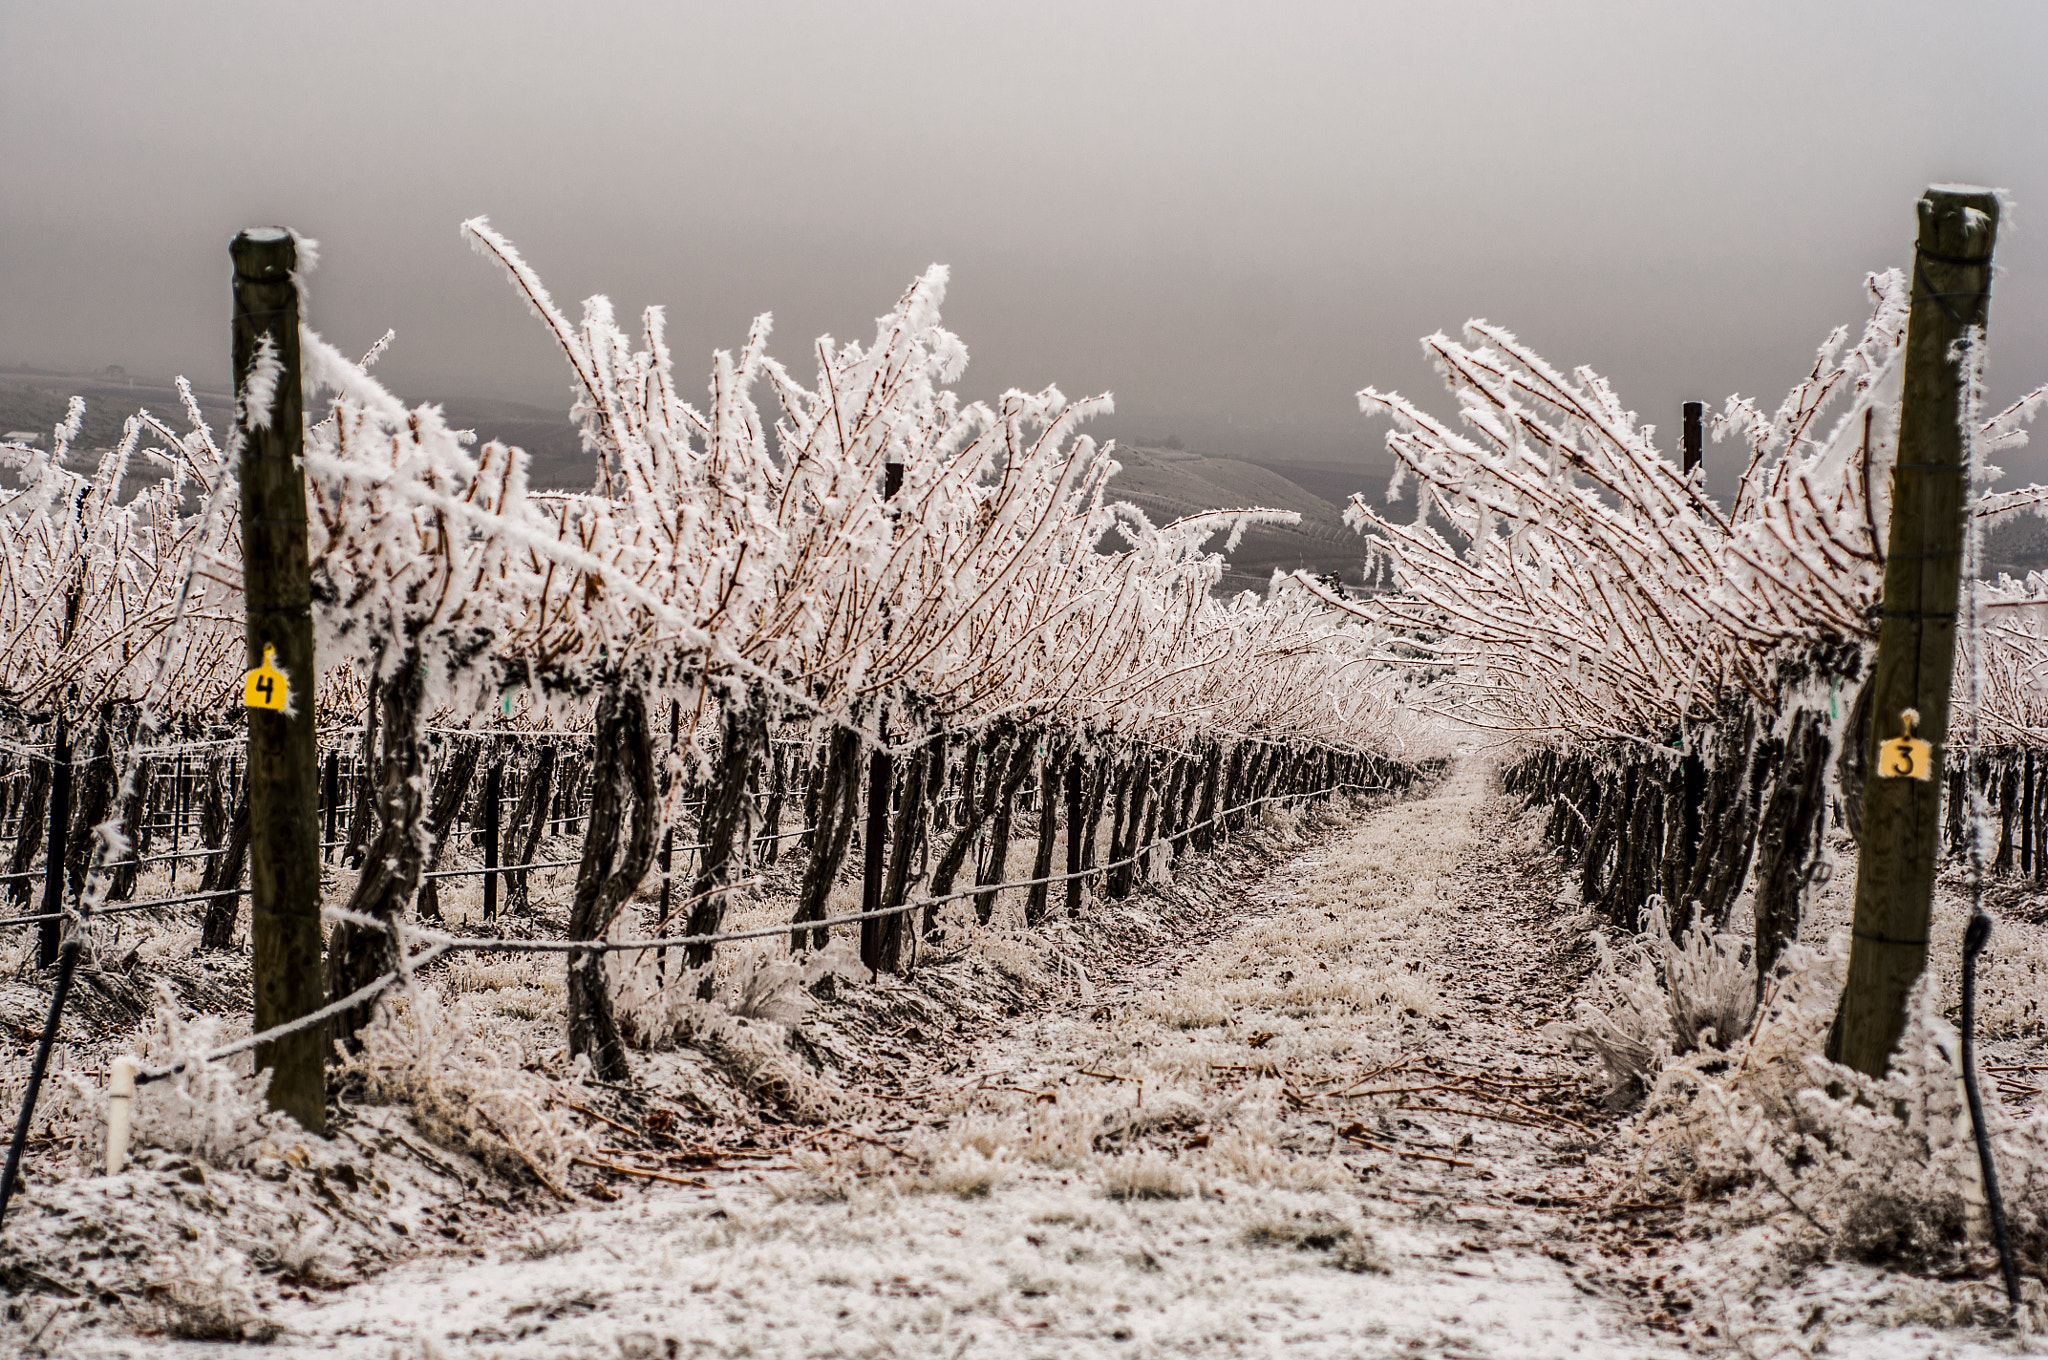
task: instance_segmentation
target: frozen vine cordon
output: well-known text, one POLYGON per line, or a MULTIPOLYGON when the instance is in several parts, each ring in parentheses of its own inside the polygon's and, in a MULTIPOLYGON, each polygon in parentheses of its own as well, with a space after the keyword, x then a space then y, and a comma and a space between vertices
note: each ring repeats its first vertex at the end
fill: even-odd
MULTIPOLYGON (((1403 525, 1355 500, 1348 516, 1390 565, 1397 590, 1359 605, 1362 616, 1405 632, 1401 650, 1415 660, 1458 668, 1445 687, 1459 717, 1515 733, 1662 740, 1685 724, 1710 720, 1724 695, 1766 696, 1807 675, 1815 652, 1855 651, 1875 638, 1908 292, 1905 274, 1893 269, 1867 279, 1873 311, 1854 347, 1844 326, 1827 337, 1809 371, 1769 416, 1748 398, 1730 398, 1713 431, 1746 446, 1747 460, 1732 507, 1724 509, 1657 447, 1653 433, 1590 368, 1562 374, 1501 326, 1473 321, 1462 344, 1439 333, 1424 342, 1459 406, 1460 425, 1447 424, 1398 394, 1365 388, 1361 408, 1394 419, 1395 487, 1414 481, 1418 515, 1403 525), (1448 540, 1435 526, 1447 521, 1462 542, 1448 540)), ((2048 398, 2042 387, 1982 424, 1986 451, 2024 444, 2024 425, 2048 398)), ((1979 514, 1994 515, 2048 507, 2048 488, 2030 488, 1980 503, 1979 514)))

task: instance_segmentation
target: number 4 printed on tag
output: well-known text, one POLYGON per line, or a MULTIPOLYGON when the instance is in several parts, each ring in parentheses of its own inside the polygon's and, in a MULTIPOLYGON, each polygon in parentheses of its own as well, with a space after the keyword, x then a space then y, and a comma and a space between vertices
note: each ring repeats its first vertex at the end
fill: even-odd
POLYGON ((289 702, 289 681, 285 673, 276 666, 276 650, 273 645, 265 644, 262 664, 246 673, 245 679, 244 702, 246 708, 283 711, 289 702))

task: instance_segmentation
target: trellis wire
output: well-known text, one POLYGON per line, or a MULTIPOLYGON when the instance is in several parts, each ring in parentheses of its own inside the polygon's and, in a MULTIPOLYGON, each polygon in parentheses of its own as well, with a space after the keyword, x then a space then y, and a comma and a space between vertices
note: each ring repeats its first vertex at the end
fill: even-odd
MULTIPOLYGON (((399 935, 402 949, 408 936, 426 942, 428 947, 346 997, 288 1023, 241 1039, 172 1067, 137 1073, 138 1084, 158 1080, 184 1069, 192 1062, 211 1063, 318 1024, 376 997, 425 964, 454 951, 597 954, 722 943, 788 935, 793 930, 812 931, 899 915, 961 898, 1088 877, 1141 861, 1148 855, 1198 829, 1263 804, 1285 800, 1321 797, 1346 789, 1383 790, 1389 786, 1346 781, 1312 791, 1268 795, 1242 803, 1152 842, 1125 858, 1078 872, 976 887, 872 911, 743 930, 626 941, 537 941, 490 937, 463 937, 395 924, 338 908, 326 908, 322 915, 331 920, 346 920, 399 935)), ((750 886, 750 882, 718 886, 693 901, 750 886)))

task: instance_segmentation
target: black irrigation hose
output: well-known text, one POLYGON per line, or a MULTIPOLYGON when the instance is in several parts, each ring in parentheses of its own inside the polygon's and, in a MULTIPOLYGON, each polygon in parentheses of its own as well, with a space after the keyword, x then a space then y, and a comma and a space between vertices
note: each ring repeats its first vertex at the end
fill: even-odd
POLYGON ((2009 1304, 2011 1324, 2018 1327, 2021 1307, 2020 1285, 1977 1079, 1974 1035, 1977 961, 1992 933, 1993 919, 1979 907, 1973 914, 1966 929, 1963 955, 1961 1037, 1963 1079, 1974 1132, 1982 1182, 2009 1304))
POLYGON ((35 1107, 61 1021, 61 1017, 82 948, 80 937, 75 933, 61 945, 58 963, 58 974, 49 1012, 32 1067, 28 1083, 0 1179, 0 1219, 4 1219, 5 1209, 17 1183, 19 1168, 35 1107))

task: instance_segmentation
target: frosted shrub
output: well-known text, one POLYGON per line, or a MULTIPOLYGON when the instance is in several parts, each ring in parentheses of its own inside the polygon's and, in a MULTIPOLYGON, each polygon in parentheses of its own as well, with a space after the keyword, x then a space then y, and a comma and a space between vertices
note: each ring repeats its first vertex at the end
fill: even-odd
POLYGON ((1331 1254, 1330 1264, 1348 1272, 1362 1274, 1390 1274, 1391 1267, 1373 1239, 1362 1236, 1354 1236, 1337 1245, 1331 1254))
POLYGON ((791 1026, 803 1019, 815 1003, 808 990, 817 970, 810 960, 778 957, 772 949, 757 948, 741 957, 736 967, 722 979, 714 992, 714 1001, 733 1016, 791 1026))
POLYGON ((1194 1181, 1188 1170, 1166 1154, 1150 1151, 1142 1151, 1105 1158, 1101 1161, 1102 1190, 1109 1198, 1123 1200, 1150 1200, 1183 1198, 1195 1192, 1194 1181))
POLYGON ((699 975, 681 967, 681 951, 670 951, 665 967, 654 950, 621 950, 606 956, 605 966, 621 1031, 627 1041, 644 1048, 685 1046, 694 1047, 724 1070, 742 1091, 802 1123, 827 1118, 842 1102, 837 1089, 809 1070, 789 1047, 790 1030, 814 1005, 809 989, 825 977, 864 979, 868 976, 851 943, 842 939, 797 959, 780 958, 772 939, 740 958, 716 980, 710 1002, 697 1000, 699 975))
POLYGON ((965 1198, 982 1198, 1007 1179, 1013 1167, 1006 1155, 999 1149, 993 1156, 974 1149, 965 1149, 939 1161, 925 1179, 926 1188, 965 1198))
POLYGON ((1167 992, 1144 996, 1138 1007, 1145 1018, 1182 1030, 1195 1030, 1224 1027, 1230 1023, 1231 1014, 1223 998, 1214 990, 1197 987, 1183 987, 1167 992))
MULTIPOLYGON (((625 1041, 643 1049, 674 1045, 677 1036, 704 1007, 696 998, 694 976, 682 977, 679 956, 664 960, 652 950, 617 951, 604 956, 602 965, 613 1000, 615 1016, 625 1041)), ((624 927, 615 924, 611 935, 617 939, 624 927)))
MULTIPOLYGON (((697 1000, 698 976, 681 968, 679 951, 672 951, 665 963, 653 950, 623 950, 606 955, 605 966, 620 1026, 628 1041, 649 1049, 686 1041, 691 1034, 717 1029, 721 1020, 735 1018, 793 1028, 815 1005, 811 989, 827 977, 857 982, 870 976, 851 941, 843 938, 793 959, 782 955, 775 940, 759 942, 717 978, 709 1004, 697 1000)), ((622 937, 623 925, 614 928, 614 938, 622 937)))
POLYGON ((200 950, 201 928, 197 923, 155 923, 146 928, 142 938, 135 946, 137 959, 143 964, 159 969, 174 961, 188 959, 200 950))
POLYGON ((1300 840, 1301 816, 1295 804, 1281 802, 1269 802, 1258 808, 1258 817, 1261 827, 1275 834, 1283 843, 1293 843, 1300 840))
MULTIPOLYGON (((1939 994, 1932 974, 1923 976, 1911 999, 1906 1030, 1884 1079, 1874 1081, 1820 1058, 1809 1059, 1811 1085, 1798 1094, 1804 1150, 1814 1159, 1799 1175, 1842 1248, 1860 1255, 1926 1260, 1944 1258, 1965 1241, 1986 1239, 1984 1196, 1959 1064, 1960 1036, 1941 1016, 1939 994)), ((1995 1083, 1985 1083, 1982 1092, 2014 1245, 2024 1258, 2039 1263, 2048 1249, 2048 1115, 2014 1116, 1998 1102, 1995 1083)))
POLYGON ((958 1152, 973 1152, 985 1157, 994 1157, 1018 1140, 1019 1131, 1011 1120, 998 1116, 970 1113, 955 1120, 948 1129, 945 1144, 948 1149, 958 1152))
POLYGON ((440 982, 452 996, 470 995, 485 1013, 531 1020, 560 1018, 566 1004, 566 981, 560 961, 545 956, 520 954, 500 956, 464 952, 452 955, 440 982))
POLYGON ((322 1285, 337 1285, 351 1282, 352 1276, 348 1254, 331 1240, 333 1234, 328 1224, 312 1223, 303 1227, 294 1235, 271 1248, 257 1248, 256 1263, 266 1270, 273 1269, 291 1280, 322 1285))
MULTIPOLYGON (((135 1048, 145 1072, 171 1068, 170 1074, 136 1087, 131 1136, 137 1147, 160 1147, 216 1165, 248 1165, 271 1133, 298 1130, 287 1116, 268 1110, 263 1094, 271 1087, 269 1071, 253 1071, 248 1052, 211 1064, 204 1057, 230 1038, 222 1018, 187 1012, 166 983, 158 983, 154 1008, 141 1027, 135 1048)), ((65 1048, 58 1050, 36 1105, 34 1135, 73 1156, 78 1167, 100 1167, 106 1144, 106 1093, 103 1073, 73 1068, 65 1048)), ((16 1111, 27 1090, 31 1050, 25 1047, 16 1061, 0 1060, 0 1106, 16 1111)))
POLYGON ((1247 1246, 1307 1250, 1330 1250, 1363 1236, 1355 1226, 1323 1209, 1315 1207, 1285 1207, 1276 1205, 1253 1215, 1242 1230, 1241 1237, 1247 1246))
POLYGON ((1801 1093, 1813 1083, 1808 1062, 1822 1050, 1842 983, 1847 941, 1837 938, 1824 947, 1792 946, 1783 956, 1754 1029, 1727 1052, 1704 1050, 1666 1062, 1655 1078, 1637 1122, 1640 1169, 1676 1187, 1681 1194, 1702 1194, 1751 1182, 1783 1161, 1772 1146, 1777 1131, 1796 1126, 1801 1093))
POLYGON ((1034 990, 1048 987, 1052 981, 1047 968, 1057 965, 1058 955, 1049 950, 1045 941, 1038 932, 1012 928, 999 924, 988 927, 977 926, 970 921, 963 923, 958 936, 949 936, 947 943, 950 947, 956 937, 974 951, 978 958, 1023 986, 1034 990))
POLYGON ((1996 947, 1980 962, 1979 1033, 1983 1039, 2031 1039, 2038 1043, 2048 1032, 2048 931, 2001 931, 1996 947))
POLYGON ((1589 982, 1595 998, 1577 1002, 1575 1023, 1560 1026, 1564 1037, 1596 1054, 1608 1071, 1611 1099, 1621 1099, 1647 1088, 1671 1054, 1672 1036, 1668 1004, 1660 982, 1652 943, 1644 936, 1617 949, 1603 934, 1595 934, 1598 962, 1589 982))
POLYGON ((1666 906, 1660 897, 1649 899, 1646 932, 1618 949, 1603 936, 1595 936, 1600 958, 1591 981, 1595 998, 1578 1003, 1576 1023, 1564 1027, 1568 1037, 1598 1055, 1609 1072, 1614 1097, 1646 1091, 1671 1056, 1724 1047, 1746 1034, 1755 1012, 1755 977, 1745 942, 1739 936, 1715 931, 1702 920, 1690 924, 1679 941, 1672 940, 1666 906))
POLYGON ((465 997, 449 1008, 431 985, 384 1003, 372 1024, 358 1033, 363 1049, 345 1063, 344 1072, 362 1080, 368 1099, 409 1106, 419 1127, 431 1138, 472 1154, 502 1173, 515 1176, 527 1171, 557 1191, 563 1186, 571 1157, 592 1150, 591 1139, 566 1115, 557 1083, 525 1068, 524 1055, 503 1036, 489 1043, 476 1030, 471 1004, 465 997))
POLYGON ((1756 1009, 1756 980, 1749 943, 1739 936, 1713 930, 1703 920, 1695 920, 1676 943, 1672 941, 1665 903, 1654 896, 1649 903, 1648 930, 1657 942, 1676 1050, 1681 1053, 1730 1046, 1748 1031, 1756 1009))
POLYGON ((206 1228, 195 1241, 172 1246, 148 1279, 143 1300, 129 1310, 140 1325, 181 1339, 268 1343, 283 1329, 264 1315, 244 1253, 220 1243, 214 1230, 206 1228))
POLYGON ((1215 1136, 1205 1155, 1205 1167, 1214 1175, 1247 1184, 1308 1191, 1336 1189, 1351 1180, 1351 1173, 1336 1159, 1291 1156, 1280 1146, 1278 1122, 1268 1118, 1248 1121, 1243 1127, 1232 1129, 1215 1136))
POLYGON ((696 1023, 678 1033, 679 1041, 694 1046, 719 1065, 747 1097, 777 1110, 781 1117, 800 1123, 821 1123, 833 1117, 841 1110, 845 1097, 835 1085, 810 1068, 790 1049, 786 1027, 768 1022, 748 1022, 705 1007, 696 1023))
POLYGON ((495 955, 464 951, 449 957, 443 977, 446 989, 457 995, 529 990, 552 992, 559 998, 565 991, 559 963, 544 955, 530 954, 495 955))
POLYGON ((1092 1160, 1097 1140, 1103 1134, 1107 1115, 1102 1100, 1065 1090, 1052 1102, 1033 1103, 1021 1112, 1009 1114, 965 1114, 947 1132, 944 1146, 950 1150, 973 1150, 991 1158, 1006 1154, 1042 1166, 1065 1169, 1085 1166, 1092 1160))
POLYGON ((145 1069, 176 1068, 169 1076, 137 1087, 132 1136, 137 1143, 178 1151, 218 1165, 245 1165, 254 1158, 264 1138, 275 1131, 298 1128, 289 1118, 266 1107, 269 1072, 254 1073, 248 1053, 213 1063, 202 1057, 225 1041, 220 1017, 188 1014, 165 983, 159 983, 156 1004, 142 1034, 139 1056, 145 1069))
MULTIPOLYGON (((1821 1057, 1842 981, 1847 941, 1837 938, 1825 949, 1798 946, 1788 951, 1753 1034, 1725 1054, 1698 1053, 1674 1062, 1661 1074, 1638 1122, 1639 1171, 1688 1196, 1733 1192, 1735 1213, 1795 1211, 1831 1250, 1867 1257, 1941 1264, 1986 1237, 1984 1201, 1959 1067, 1960 1037, 1940 1013, 1941 990, 1932 970, 1923 975, 1911 998, 1907 1025, 1887 1075, 1877 1081, 1821 1057)), ((1994 1085, 1982 1091, 2013 1237, 2024 1259, 2039 1262, 2048 1251, 2048 1115, 2015 1116, 1999 1103, 1994 1085)))

